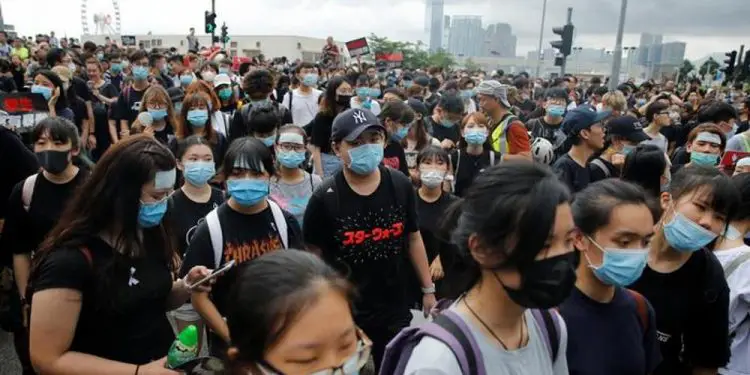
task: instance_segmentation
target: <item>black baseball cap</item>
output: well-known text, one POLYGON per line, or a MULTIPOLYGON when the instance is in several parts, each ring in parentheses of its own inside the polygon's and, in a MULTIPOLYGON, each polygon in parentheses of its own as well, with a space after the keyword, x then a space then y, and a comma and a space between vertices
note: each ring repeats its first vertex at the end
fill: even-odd
POLYGON ((607 125, 607 135, 616 135, 624 138, 631 142, 638 143, 651 139, 643 130, 642 124, 640 122, 635 116, 619 116, 611 119, 607 125))
POLYGON ((583 129, 589 129, 594 125, 600 122, 611 115, 611 111, 606 111, 598 112, 595 107, 588 105, 581 105, 576 108, 567 112, 560 127, 566 135, 578 135, 583 129))
POLYGON ((361 134, 367 130, 374 129, 386 132, 385 127, 381 124, 379 120, 371 111, 364 109, 349 109, 342 112, 335 117, 332 125, 331 140, 336 143, 343 140, 351 142, 356 140, 361 134))

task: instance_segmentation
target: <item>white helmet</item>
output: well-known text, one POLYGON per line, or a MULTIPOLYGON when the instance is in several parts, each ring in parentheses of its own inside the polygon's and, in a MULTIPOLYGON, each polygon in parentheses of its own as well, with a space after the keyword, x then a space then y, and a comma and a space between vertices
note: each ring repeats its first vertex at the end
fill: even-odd
POLYGON ((552 163, 554 156, 554 149, 552 144, 548 140, 541 137, 538 137, 533 140, 531 147, 531 151, 533 158, 536 162, 543 163, 548 165, 552 163))

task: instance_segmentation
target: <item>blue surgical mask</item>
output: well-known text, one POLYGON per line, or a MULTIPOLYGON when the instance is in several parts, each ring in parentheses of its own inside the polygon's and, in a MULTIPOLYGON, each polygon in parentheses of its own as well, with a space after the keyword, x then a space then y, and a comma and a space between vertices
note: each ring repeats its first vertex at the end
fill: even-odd
POLYGON ((370 93, 370 89, 367 87, 361 87, 356 89, 356 93, 357 95, 360 99, 364 99, 368 97, 370 93))
POLYGON ((204 109, 190 109, 187 114, 187 119, 190 124, 194 127, 205 127, 209 117, 208 115, 208 111, 204 109))
POLYGON ((644 99, 638 99, 637 104, 638 106, 642 106, 646 104, 646 100, 644 99))
POLYGON ((142 66, 134 66, 132 69, 133 78, 136 80, 142 81, 147 79, 149 74, 148 70, 146 67, 142 66))
POLYGON ((560 117, 564 116, 565 112, 565 107, 560 105, 549 105, 546 110, 548 115, 552 117, 560 117))
POLYGON ((138 222, 141 227, 146 228, 151 228, 157 226, 161 223, 164 216, 167 210, 168 204, 168 197, 156 202, 146 203, 141 201, 140 204, 138 216, 138 222))
POLYGON ((318 81, 318 75, 313 73, 310 73, 303 76, 303 83, 305 86, 312 87, 317 85, 318 81))
POLYGON ((263 142, 262 143, 268 147, 269 147, 273 146, 277 138, 275 134, 264 138, 257 138, 259 139, 263 142))
POLYGON ((218 95, 221 100, 228 100, 231 98, 232 94, 232 89, 228 88, 225 88, 218 91, 218 95))
POLYGON ((231 179, 227 180, 227 192, 239 205, 247 207, 255 205, 259 203, 269 195, 269 182, 263 179, 247 178, 242 179, 231 179))
POLYGON ((628 155, 634 150, 635 150, 636 146, 628 145, 623 145, 622 154, 627 156, 628 155))
POLYGON ((703 166, 714 166, 718 163, 719 157, 718 155, 705 153, 694 151, 690 152, 690 160, 692 164, 703 166))
POLYGON ((96 56, 99 61, 103 60, 104 58, 104 54, 102 53, 97 53, 96 56))
POLYGON ((446 119, 442 119, 440 122, 440 125, 444 127, 451 128, 455 126, 455 123, 450 121, 446 119))
POLYGON ((349 168, 355 173, 359 175, 368 175, 377 169, 383 159, 384 153, 383 145, 378 143, 371 144, 367 143, 353 148, 348 151, 350 159, 350 164, 349 168))
POLYGON ((215 166, 213 161, 192 161, 184 163, 184 177, 191 185, 199 187, 204 186, 215 174, 215 166))
POLYGON ((167 115, 168 114, 167 109, 148 109, 149 114, 152 116, 153 120, 158 121, 163 120, 167 115))
POLYGON ((670 246, 679 252, 694 252, 703 248, 712 242, 718 235, 696 223, 682 214, 675 211, 672 220, 668 223, 663 225, 663 231, 666 239, 670 246))
POLYGON ((230 69, 225 67, 220 67, 219 69, 219 73, 221 74, 225 74, 229 75, 230 71, 230 69))
POLYGON ((381 94, 381 90, 376 88, 371 88, 369 91, 369 96, 372 98, 378 98, 381 94))
POLYGON ((298 168, 304 161, 306 156, 305 152, 289 151, 278 151, 276 154, 278 160, 281 165, 287 168, 298 168))
POLYGON ((122 67, 120 63, 113 63, 110 65, 110 69, 112 73, 118 74, 122 71, 122 67))
POLYGON ((588 238, 592 243, 603 252, 603 257, 602 264, 598 266, 589 265, 597 278, 607 285, 611 285, 623 287, 630 285, 640 277, 646 265, 648 256, 648 249, 632 249, 604 248, 592 239, 588 238))
POLYGON ((31 88, 31 93, 41 94, 45 99, 45 100, 49 100, 51 97, 53 92, 51 88, 45 86, 39 85, 33 85, 31 88))
POLYGON ((726 139, 728 140, 733 137, 736 133, 738 128, 738 125, 737 124, 733 124, 732 130, 729 130, 731 131, 725 133, 726 139))
POLYGON ((470 129, 465 132, 464 137, 467 143, 473 145, 479 145, 484 144, 488 136, 487 131, 480 129, 470 129))
POLYGON ((193 76, 191 75, 183 75, 181 76, 180 77, 180 81, 182 86, 187 86, 191 84, 193 80, 193 76))
POLYGON ((408 134, 409 130, 409 127, 402 127, 392 134, 392 138, 396 141, 399 142, 405 138, 408 134))
POLYGON ((174 103, 174 108, 176 112, 181 112, 182 110, 183 105, 182 102, 176 102, 178 103, 174 103))
POLYGON ((464 99, 469 99, 473 97, 474 95, 474 90, 472 89, 464 89, 466 90, 461 90, 460 96, 464 99))
POLYGON ((725 234, 722 236, 729 240, 736 240, 741 238, 742 237, 742 233, 733 226, 728 224, 725 234))

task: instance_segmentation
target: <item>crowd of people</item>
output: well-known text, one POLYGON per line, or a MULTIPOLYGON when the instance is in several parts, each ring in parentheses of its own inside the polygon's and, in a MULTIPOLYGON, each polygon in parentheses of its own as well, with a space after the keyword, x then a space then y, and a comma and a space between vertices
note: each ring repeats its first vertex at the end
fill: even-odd
POLYGON ((48 102, 49 116, 27 133, 1 126, 0 243, 0 324, 12 334, 24 374, 177 374, 164 366, 175 333, 190 325, 198 327, 203 352, 223 363, 213 374, 251 374, 640 375, 750 375, 750 101, 741 85, 702 87, 699 80, 626 82, 609 91, 598 77, 585 82, 572 75, 552 79, 461 69, 391 69, 373 64, 342 65, 259 58, 236 67, 224 51, 128 48, 40 36, 35 42, 0 34, 0 91, 39 94, 48 102), (205 284, 202 279, 221 267, 229 270, 205 284))

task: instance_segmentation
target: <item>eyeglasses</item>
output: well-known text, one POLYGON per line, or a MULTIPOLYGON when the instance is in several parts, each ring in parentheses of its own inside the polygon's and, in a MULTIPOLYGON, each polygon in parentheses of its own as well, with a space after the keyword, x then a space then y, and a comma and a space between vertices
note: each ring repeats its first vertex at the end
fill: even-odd
POLYGON ((305 145, 296 143, 281 143, 280 145, 279 143, 279 148, 283 151, 289 151, 302 152, 306 151, 306 149, 305 145))

